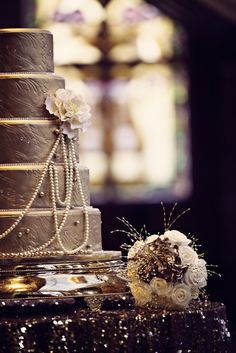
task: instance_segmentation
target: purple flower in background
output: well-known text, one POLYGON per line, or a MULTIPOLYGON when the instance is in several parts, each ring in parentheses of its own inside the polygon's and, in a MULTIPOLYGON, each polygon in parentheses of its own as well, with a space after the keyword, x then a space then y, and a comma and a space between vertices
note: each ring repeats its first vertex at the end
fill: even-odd
POLYGON ((57 10, 53 15, 52 17, 53 21, 58 22, 76 23, 81 23, 85 22, 84 16, 80 10, 76 10, 76 11, 68 13, 63 13, 57 10))
POLYGON ((127 23, 134 24, 143 21, 152 19, 158 16, 159 14, 158 10, 153 6, 151 5, 146 5, 148 4, 137 7, 129 7, 124 10, 123 15, 123 21, 127 23))

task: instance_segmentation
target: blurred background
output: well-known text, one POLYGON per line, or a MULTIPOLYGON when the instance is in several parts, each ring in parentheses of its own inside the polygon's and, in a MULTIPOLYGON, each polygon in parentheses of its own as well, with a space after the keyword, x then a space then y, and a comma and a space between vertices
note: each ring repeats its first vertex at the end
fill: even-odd
POLYGON ((55 71, 66 78, 66 86, 84 95, 91 105, 93 112, 93 125, 80 139, 81 162, 90 168, 91 192, 92 205, 101 208, 103 223, 103 249, 118 249, 126 239, 122 236, 109 234, 112 230, 123 227, 116 218, 124 217, 139 230, 144 223, 150 233, 163 232, 163 212, 159 202, 163 201, 168 212, 177 201, 176 216, 190 206, 191 212, 179 220, 175 227, 181 231, 195 235, 199 239, 208 264, 218 264, 217 272, 223 277, 212 276, 209 281, 208 291, 210 300, 223 301, 226 305, 232 336, 236 330, 236 307, 233 287, 236 276, 236 38, 236 2, 232 0, 155 0, 150 1, 132 0, 10 0, 0 3, 0 27, 37 27, 50 30, 54 36, 55 71))

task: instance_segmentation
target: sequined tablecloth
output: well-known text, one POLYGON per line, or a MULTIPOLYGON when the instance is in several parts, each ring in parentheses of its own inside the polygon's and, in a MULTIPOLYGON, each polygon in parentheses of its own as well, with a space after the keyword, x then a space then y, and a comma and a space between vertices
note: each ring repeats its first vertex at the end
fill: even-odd
POLYGON ((71 299, 63 303, 55 299, 48 307, 44 302, 32 301, 25 304, 20 301, 11 306, 7 307, 6 303, 1 302, 0 309, 0 352, 17 353, 62 353, 67 352, 71 353, 78 352, 89 353, 93 352, 102 353, 187 353, 230 353, 230 336, 227 326, 227 322, 224 305, 219 303, 197 303, 191 306, 187 311, 177 312, 167 312, 160 310, 145 310, 135 309, 132 304, 126 305, 125 310, 120 303, 114 308, 109 307, 100 311, 93 311, 79 307, 77 303, 71 299))

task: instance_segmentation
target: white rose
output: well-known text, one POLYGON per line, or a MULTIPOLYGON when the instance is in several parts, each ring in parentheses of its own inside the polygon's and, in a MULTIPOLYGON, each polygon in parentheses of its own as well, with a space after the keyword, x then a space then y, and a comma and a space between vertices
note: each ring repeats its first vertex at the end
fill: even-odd
POLYGON ((187 266, 194 264, 198 259, 198 255, 197 255, 196 251, 193 250, 190 246, 186 245, 182 245, 180 246, 179 246, 178 250, 182 265, 187 266))
POLYGON ((184 234, 176 230, 169 230, 159 237, 163 240, 168 239, 172 245, 182 246, 183 245, 187 245, 191 243, 191 240, 187 238, 184 234))
POLYGON ((130 284, 130 289, 133 296, 134 296, 136 305, 141 306, 143 306, 151 302, 152 298, 152 290, 150 286, 146 283, 138 280, 131 283, 130 284))
POLYGON ((150 285, 154 293, 160 296, 168 296, 168 295, 170 292, 171 287, 166 280, 161 278, 155 277, 150 281, 150 285))
POLYGON ((133 246, 129 249, 127 257, 129 259, 134 258, 139 250, 143 248, 142 247, 146 244, 145 243, 143 240, 139 240, 135 242, 133 246))
POLYGON ((159 235, 153 234, 155 235, 148 236, 146 239, 146 244, 148 244, 154 241, 159 238, 159 235))
POLYGON ((186 285, 182 283, 180 284, 176 284, 173 288, 171 295, 171 299, 172 299, 174 305, 175 305, 178 307, 186 307, 189 303, 191 299, 191 293, 190 288, 186 285))
POLYGON ((202 259, 198 259, 198 261, 194 264, 189 266, 189 267, 184 275, 184 282, 191 287, 193 286, 194 287, 202 288, 206 286, 207 282, 207 278, 208 274, 207 273, 206 264, 204 260, 202 259))
POLYGON ((201 258, 197 260, 196 263, 199 267, 203 267, 205 270, 207 274, 206 264, 207 264, 205 260, 201 258))

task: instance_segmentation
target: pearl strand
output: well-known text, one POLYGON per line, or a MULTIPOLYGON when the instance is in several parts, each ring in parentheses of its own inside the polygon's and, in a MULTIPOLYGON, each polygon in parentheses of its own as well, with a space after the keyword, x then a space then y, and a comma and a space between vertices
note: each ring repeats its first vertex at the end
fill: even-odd
MULTIPOLYGON (((64 137, 59 136, 46 162, 46 165, 41 177, 38 185, 31 199, 32 201, 30 205, 27 205, 29 209, 35 198, 40 188, 47 171, 49 171, 50 181, 52 194, 53 212, 55 227, 56 230, 55 233, 49 241, 42 245, 32 250, 15 253, 2 253, 1 256, 6 257, 42 256, 49 255, 60 255, 64 253, 69 254, 74 254, 81 251, 86 245, 88 241, 89 237, 89 217, 82 185, 78 166, 75 153, 74 146, 70 139, 67 145, 68 147, 69 162, 67 159, 66 154, 66 148, 64 142, 64 137), (81 245, 76 248, 77 249, 70 250, 65 247, 62 242, 60 233, 65 224, 69 211, 71 207, 71 200, 73 185, 73 167, 76 174, 79 190, 81 197, 85 218, 85 224, 84 239, 81 245), (65 166, 67 187, 66 192, 66 198, 65 202, 66 206, 59 228, 58 226, 57 209, 56 203, 57 199, 56 192, 56 181, 54 185, 55 170, 52 161, 53 156, 57 149, 58 145, 61 140, 62 142, 65 166), (56 237, 63 251, 42 251, 52 243, 56 239, 56 237)), ((22 214, 24 213, 21 219, 26 215, 23 210, 22 214)), ((20 221, 19 221, 11 231, 15 228, 20 221)), ((20 214, 19 218, 22 216, 20 214)))
MULTIPOLYGON (((44 244, 33 249, 32 250, 14 253, 6 253, 1 254, 2 256, 7 257, 11 256, 12 257, 16 257, 33 256, 37 255, 41 256, 46 255, 54 255, 63 254, 63 251, 49 251, 45 252, 41 251, 43 250, 49 246, 57 237, 57 232, 55 232, 55 234, 45 243, 44 244)), ((53 190, 53 199, 56 203, 55 192, 55 187, 53 183, 53 165, 51 160, 51 164, 48 166, 50 176, 50 180, 52 180, 53 190)), ((58 223, 57 221, 57 226, 59 233, 64 226, 68 214, 67 212, 66 216, 64 213, 62 221, 58 229, 58 223)), ((71 174, 72 182, 73 180, 73 169, 71 166, 70 176, 71 174)))
POLYGON ((47 159, 45 164, 45 168, 44 168, 38 183, 37 187, 36 187, 30 200, 23 211, 21 212, 19 216, 13 224, 6 230, 2 233, 0 235, 0 240, 4 238, 14 230, 23 218, 26 215, 34 201, 39 191, 46 174, 46 173, 48 170, 49 165, 56 151, 60 141, 60 137, 59 135, 47 159))
MULTIPOLYGON (((69 254, 74 254, 80 251, 84 245, 83 244, 78 247, 74 249, 67 249, 64 245, 61 239, 61 234, 60 236, 61 229, 58 229, 57 213, 56 206, 56 200, 53 188, 53 184, 52 186, 52 198, 54 214, 54 219, 57 236, 57 239, 64 253, 69 254)), ((71 204, 71 198, 73 186, 73 169, 72 150, 72 143, 73 142, 69 141, 68 146, 69 163, 70 171, 70 175, 71 177, 69 185, 69 192, 70 200, 68 197, 66 211, 67 209, 69 213, 69 211, 71 204)), ((53 181, 52 177, 51 180, 53 181)))
POLYGON ((38 252, 27 251, 15 253, 1 253, 1 259, 2 257, 7 258, 20 257, 24 257, 31 256, 29 257, 41 256, 39 257, 46 256, 51 256, 62 255, 64 254, 63 251, 55 250, 56 251, 51 250, 53 251, 36 251, 38 252))
POLYGON ((69 151, 69 171, 70 179, 68 193, 68 198, 66 201, 66 206, 62 221, 59 227, 58 226, 57 210, 56 201, 55 188, 53 174, 53 170, 51 166, 49 168, 50 177, 51 191, 52 200, 53 208, 53 213, 55 228, 55 236, 59 243, 62 249, 65 253, 69 253, 71 251, 67 249, 66 249, 63 244, 61 238, 60 233, 65 224, 71 205, 71 201, 73 185, 73 167, 70 149, 69 151))
MULTIPOLYGON (((86 245, 88 241, 89 237, 89 217, 85 199, 79 171, 77 163, 76 158, 75 152, 73 144, 71 140, 69 140, 68 145, 69 167, 72 167, 72 172, 74 167, 76 174, 80 193, 84 212, 85 216, 85 230, 84 235, 85 233, 84 239, 81 245, 76 248, 71 250, 66 248, 62 242, 60 233, 62 228, 58 229, 58 224, 57 213, 56 202, 55 185, 53 184, 54 180, 53 179, 53 175, 51 165, 49 170, 50 174, 51 187, 52 195, 53 210, 54 220, 56 232, 56 237, 63 251, 67 254, 74 254, 82 250, 86 245)), ((70 173, 71 178, 69 184, 69 197, 66 201, 67 204, 65 212, 65 222, 70 208, 72 188, 73 188, 73 175, 74 174, 70 173)))
POLYGON ((55 187, 56 197, 57 203, 61 206, 66 206, 66 201, 68 196, 69 180, 69 172, 67 156, 67 150, 65 144, 65 137, 62 133, 61 136, 61 142, 62 146, 64 163, 65 171, 65 199, 66 200, 62 201, 59 195, 59 190, 58 173, 55 167, 54 170, 54 175, 55 187))
POLYGON ((72 158, 75 171, 78 184, 78 186, 82 202, 83 209, 85 218, 84 237, 83 243, 77 248, 78 251, 82 250, 87 244, 89 239, 90 230, 89 217, 88 210, 83 190, 82 181, 81 183, 80 173, 77 161, 73 142, 70 142, 71 144, 72 158))
MULTIPOLYGON (((4 233, 10 230, 8 234, 18 225, 20 221, 24 216, 25 215, 32 204, 40 188, 45 176, 49 166, 56 151, 60 141, 60 137, 59 135, 48 158, 46 162, 45 167, 39 181, 39 183, 35 190, 35 191, 30 201, 23 212, 21 214, 13 225, 6 231, 4 233), (22 217, 21 219, 19 218, 22 217)), ((19 252, 4 253, 0 253, 2 257, 23 257, 25 256, 44 255, 44 252, 42 251, 52 243, 56 237, 55 234, 48 242, 31 250, 19 252)), ((59 254, 59 252, 57 251, 51 251, 50 254, 53 255, 59 254)), ((49 255, 49 252, 46 253, 49 255)), ((0 239, 4 239, 2 238, 4 237, 0 238, 0 239)))
POLYGON ((19 252, 5 253, 1 253, 1 256, 4 257, 28 257, 35 256, 43 254, 42 250, 43 250, 47 247, 55 240, 56 236, 54 235, 49 241, 38 247, 31 250, 19 252))

